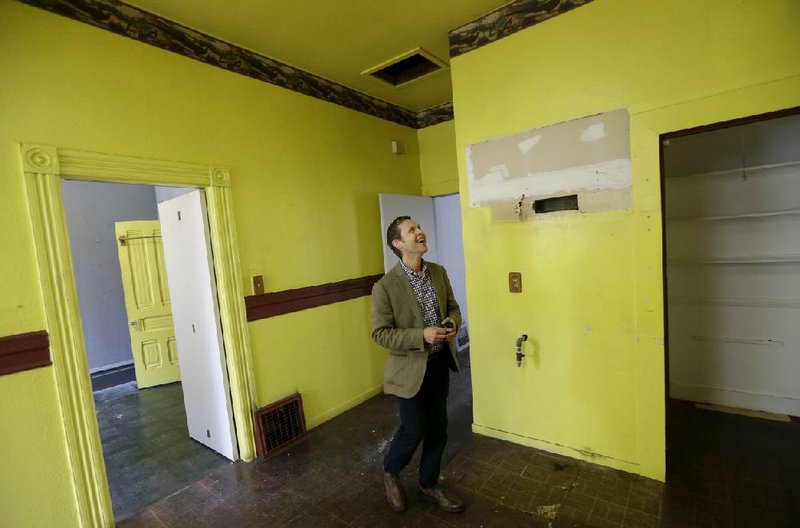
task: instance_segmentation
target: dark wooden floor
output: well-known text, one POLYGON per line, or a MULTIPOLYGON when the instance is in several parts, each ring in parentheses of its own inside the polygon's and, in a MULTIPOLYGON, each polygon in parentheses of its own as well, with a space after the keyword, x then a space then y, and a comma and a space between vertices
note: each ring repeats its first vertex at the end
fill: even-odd
POLYGON ((230 465, 230 461, 189 438, 182 392, 180 383, 139 390, 133 382, 95 392, 95 403, 115 518, 124 518, 204 477, 214 470, 230 465))
POLYGON ((468 370, 451 385, 450 440, 444 462, 444 481, 469 502, 466 512, 449 514, 417 499, 415 465, 413 461, 403 478, 411 502, 405 514, 390 513, 383 494, 381 458, 397 424, 395 403, 388 397, 378 396, 311 431, 305 440, 275 458, 226 466, 122 521, 118 526, 233 527, 476 527, 683 527, 800 527, 798 512, 800 471, 800 424, 774 422, 701 410, 678 402, 671 404, 669 480, 667 484, 471 433, 471 393, 468 370))

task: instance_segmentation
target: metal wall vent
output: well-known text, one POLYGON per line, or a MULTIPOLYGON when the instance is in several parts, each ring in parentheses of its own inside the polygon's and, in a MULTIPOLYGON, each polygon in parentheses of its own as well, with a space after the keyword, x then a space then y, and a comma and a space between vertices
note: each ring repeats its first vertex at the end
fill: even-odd
POLYGON ((402 86, 421 79, 448 68, 446 64, 421 48, 417 48, 364 71, 362 75, 368 75, 397 87, 402 86))
POLYGON ((578 199, 578 195, 570 195, 538 200, 534 201, 533 208, 536 214, 548 213, 552 212, 570 210, 579 210, 578 199))
POLYGON ((274 455, 305 437, 307 433, 300 393, 297 393, 255 411, 254 418, 256 429, 257 452, 260 457, 266 457, 274 455))

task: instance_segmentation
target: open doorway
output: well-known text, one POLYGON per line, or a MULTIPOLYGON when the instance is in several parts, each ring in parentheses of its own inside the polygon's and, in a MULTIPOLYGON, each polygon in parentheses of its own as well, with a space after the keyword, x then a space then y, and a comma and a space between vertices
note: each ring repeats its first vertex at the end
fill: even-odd
POLYGON ((71 257, 68 246, 69 235, 63 206, 62 179, 116 183, 194 187, 203 190, 207 203, 210 241, 214 248, 212 256, 222 330, 239 455, 244 460, 252 460, 256 455, 252 410, 255 405, 255 383, 253 378, 243 288, 235 226, 231 175, 227 168, 214 165, 105 153, 47 145, 25 143, 20 145, 20 160, 23 171, 28 209, 36 251, 36 259, 60 411, 62 431, 66 440, 66 452, 79 515, 90 525, 106 526, 114 523, 93 399, 71 257))
MULTIPOLYGON (((180 333, 183 326, 204 328, 204 324, 184 322, 187 308, 179 306, 184 294, 175 290, 191 271, 204 268, 203 255, 190 255, 196 262, 177 264, 188 271, 175 274, 175 258, 167 254, 192 250, 183 245, 185 236, 167 237, 158 218, 171 203, 192 198, 187 193, 201 193, 193 188, 167 188, 139 185, 61 180, 89 370, 110 493, 115 519, 121 519, 197 480, 235 458, 235 450, 217 448, 224 456, 205 446, 207 429, 199 423, 208 420, 191 409, 209 407, 208 402, 195 400, 204 398, 211 390, 198 391, 198 385, 209 386, 203 369, 196 368, 197 351, 202 348, 180 333)), ((207 235, 207 228, 201 217, 190 215, 182 203, 183 222, 195 222, 195 229, 207 235)), ((224 395, 229 419, 228 444, 234 438, 229 394, 224 395)), ((195 289, 214 287, 213 281, 190 278, 195 289)), ((213 375, 226 377, 224 361, 210 366, 221 371, 213 375)))
MULTIPOLYGON (((470 441, 473 421, 472 408, 472 385, 468 309, 467 303, 460 195, 456 193, 429 197, 381 193, 379 199, 381 218, 381 233, 384 256, 384 271, 387 272, 397 264, 399 258, 386 246, 386 231, 390 223, 399 216, 410 216, 421 225, 427 236, 428 251, 423 258, 441 264, 445 269, 462 316, 462 323, 453 341, 460 368, 459 376, 451 372, 450 390, 447 405, 448 411, 448 445, 442 459, 444 466, 470 441)), ((412 461, 412 468, 418 464, 412 461)))
POLYGON ((750 118, 662 136, 666 303, 668 345, 667 364, 667 480, 706 481, 717 496, 711 499, 734 508, 766 509, 769 504, 780 504, 779 495, 797 493, 796 444, 790 440, 800 434, 800 384, 796 383, 800 372, 800 197, 800 114, 795 110, 750 118))
POLYGON ((469 363, 468 351, 469 347, 468 316, 460 200, 458 193, 429 197, 381 193, 379 199, 381 214, 381 228, 384 257, 384 271, 388 272, 397 262, 397 257, 391 252, 386 244, 386 230, 390 222, 396 217, 405 215, 410 216, 418 222, 426 232, 428 249, 425 258, 442 265, 447 272, 454 294, 462 315, 462 322, 455 339, 456 351, 459 355, 459 361, 463 357, 468 367, 469 363))

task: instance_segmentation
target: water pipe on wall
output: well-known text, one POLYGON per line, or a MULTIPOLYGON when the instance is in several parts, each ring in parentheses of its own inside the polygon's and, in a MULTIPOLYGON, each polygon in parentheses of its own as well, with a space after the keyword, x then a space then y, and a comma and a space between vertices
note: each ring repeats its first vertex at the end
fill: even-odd
POLYGON ((518 367, 521 367, 522 358, 526 355, 522 353, 522 343, 527 340, 528 337, 527 334, 523 334, 516 339, 516 362, 518 367))

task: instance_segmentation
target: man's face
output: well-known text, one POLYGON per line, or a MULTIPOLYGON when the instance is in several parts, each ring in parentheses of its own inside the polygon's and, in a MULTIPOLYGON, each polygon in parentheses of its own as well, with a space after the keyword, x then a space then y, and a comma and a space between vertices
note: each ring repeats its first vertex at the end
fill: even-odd
POLYGON ((427 238, 425 233, 416 221, 410 219, 402 222, 399 226, 401 239, 393 241, 393 245, 404 255, 417 255, 421 256, 428 251, 427 242, 427 238))

